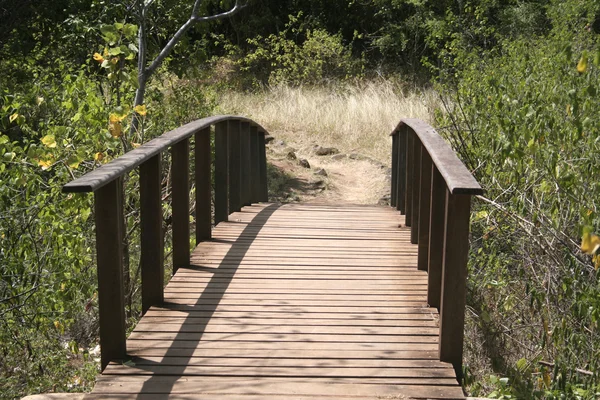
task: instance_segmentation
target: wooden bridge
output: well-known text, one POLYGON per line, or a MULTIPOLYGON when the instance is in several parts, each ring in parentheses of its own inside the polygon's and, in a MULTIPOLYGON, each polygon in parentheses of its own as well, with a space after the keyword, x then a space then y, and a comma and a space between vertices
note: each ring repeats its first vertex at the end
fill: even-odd
POLYGON ((470 197, 482 190, 448 145, 431 127, 419 120, 402 120, 392 134, 392 207, 344 205, 268 204, 264 128, 243 117, 219 116, 196 121, 165 134, 63 187, 65 192, 95 192, 102 373, 88 398, 267 399, 339 399, 464 398, 460 383, 461 376, 470 197), (126 338, 123 260, 123 176, 138 166, 140 174, 142 301, 143 316, 132 333, 126 338), (174 274, 165 288, 161 172, 162 154, 171 148, 171 177, 174 274), (190 139, 194 136, 195 230, 197 247, 190 253, 190 200, 189 159, 190 139))

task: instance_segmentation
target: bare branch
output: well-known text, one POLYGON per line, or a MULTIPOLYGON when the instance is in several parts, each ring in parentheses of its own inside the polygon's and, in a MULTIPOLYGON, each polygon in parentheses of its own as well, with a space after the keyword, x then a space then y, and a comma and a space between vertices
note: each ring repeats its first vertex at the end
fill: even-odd
POLYGON ((232 16, 241 10, 246 4, 241 4, 239 0, 237 0, 233 8, 226 12, 204 17, 198 17, 197 12, 201 2, 201 0, 195 0, 194 7, 191 16, 185 24, 180 27, 180 28, 152 62, 150 66, 145 71, 146 79, 158 68, 163 61, 171 52, 175 46, 180 40, 183 35, 196 23, 205 22, 226 18, 232 16))

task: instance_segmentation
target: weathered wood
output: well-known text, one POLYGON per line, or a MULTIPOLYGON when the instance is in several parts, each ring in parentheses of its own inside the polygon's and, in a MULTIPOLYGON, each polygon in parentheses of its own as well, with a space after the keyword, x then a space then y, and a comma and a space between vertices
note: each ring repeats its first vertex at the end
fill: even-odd
POLYGON ((268 202, 268 190, 267 167, 266 151, 265 140, 265 131, 259 131, 259 146, 260 168, 260 181, 261 195, 258 201, 263 202, 268 202))
POLYGON ((401 127, 398 132, 398 172, 397 176, 398 198, 397 209, 402 213, 406 213, 406 181, 407 173, 406 175, 407 165, 407 131, 405 127, 401 127))
POLYGON ((416 244, 418 243, 419 233, 419 228, 420 206, 419 202, 421 175, 421 151, 422 145, 417 135, 412 134, 413 139, 412 144, 413 159, 412 178, 412 185, 411 200, 412 204, 411 209, 411 243, 416 244))
POLYGON ((142 306, 142 315, 153 305, 159 305, 163 303, 164 273, 164 255, 163 232, 162 201, 162 184, 161 153, 140 164, 140 215, 141 237, 140 241, 141 251, 142 306))
POLYGON ((224 121, 235 120, 247 122, 251 123, 262 131, 266 131, 262 127, 255 122, 247 118, 239 116, 222 115, 220 116, 214 116, 194 121, 164 134, 159 137, 152 140, 106 164, 63 186, 63 192, 93 192, 102 186, 132 170, 154 156, 164 151, 173 146, 177 143, 192 136, 197 132, 224 121))
POLYGON ((189 265, 190 254, 189 197, 189 139, 186 139, 173 146, 171 151, 172 155, 171 180, 172 186, 172 229, 173 251, 173 275, 179 267, 189 265))
POLYGON ((231 215, 232 222, 222 222, 213 229, 213 241, 200 243, 194 252, 190 266, 179 269, 165 290, 165 301, 162 306, 150 308, 128 339, 129 354, 135 357, 131 366, 110 365, 98 382, 93 393, 116 397, 120 394, 149 393, 191 393, 199 400, 214 394, 244 397, 261 394, 260 399, 293 398, 299 394, 320 398, 342 399, 345 392, 363 398, 403 393, 412 396, 430 398, 463 398, 452 365, 437 360, 439 341, 436 310, 426 306, 427 274, 416 269, 417 248, 409 243, 410 233, 395 210, 383 207, 255 204, 231 215), (383 390, 380 385, 389 385, 390 390, 383 390))
POLYGON ((103 371, 111 360, 125 359, 126 355, 126 349, 125 302, 123 280, 123 244, 124 230, 122 224, 123 207, 122 202, 122 179, 116 179, 103 186, 95 192, 96 241, 98 284, 101 356, 101 367, 103 371))
POLYGON ((405 223, 407 227, 411 227, 412 223, 413 205, 412 199, 414 188, 414 181, 413 177, 414 171, 414 160, 415 156, 413 150, 413 143, 415 139, 415 135, 409 132, 406 132, 406 158, 405 179, 406 183, 405 200, 405 223))
POLYGON ((229 212, 231 213, 236 212, 241 210, 242 200, 242 159, 241 148, 242 144, 240 134, 240 122, 236 120, 229 121, 229 212))
POLYGON ((215 195, 215 225, 223 221, 227 221, 229 213, 229 164, 228 121, 217 123, 215 130, 215 171, 214 175, 215 195))
POLYGON ((242 171, 241 172, 241 205, 250 205, 251 203, 252 177, 251 140, 249 123, 241 122, 240 126, 241 158, 242 171))
POLYGON ((260 202, 260 189, 261 191, 260 182, 260 166, 261 158, 259 153, 260 149, 259 142, 259 136, 258 132, 257 127, 252 126, 250 127, 251 143, 251 162, 252 166, 251 187, 251 194, 250 203, 260 202))
POLYGON ((398 189, 397 184, 398 179, 397 177, 399 168, 398 153, 399 153, 398 148, 399 142, 397 133, 392 135, 392 158, 391 169, 392 173, 391 180, 391 189, 390 206, 395 207, 397 206, 398 189))
POLYGON ((196 195, 196 243, 211 239, 212 210, 211 177, 212 179, 211 168, 212 163, 211 156, 211 129, 209 127, 195 133, 195 173, 196 195))
POLYGON ((445 223, 444 238, 441 301, 440 320, 440 360, 452 363, 458 379, 462 380, 462 363, 464 328, 464 316, 466 300, 466 289, 467 267, 469 244, 469 220, 471 195, 454 195, 447 191, 446 196, 445 223))
POLYGON ((429 254, 428 259, 428 304, 433 307, 440 309, 443 256, 445 220, 446 185, 436 166, 432 164, 431 197, 429 227, 430 236, 428 250, 429 254))
POLYGON ((418 232, 419 236, 418 243, 418 270, 428 271, 429 257, 430 216, 431 194, 431 183, 432 161, 429 155, 424 147, 421 147, 421 163, 420 168, 421 172, 420 177, 419 212, 419 227, 418 232))
POLYGON ((450 146, 430 125, 423 121, 418 119, 402 119, 396 130, 400 129, 402 126, 406 126, 417 135, 431 157, 433 162, 440 172, 449 190, 453 194, 463 194, 478 195, 483 193, 481 187, 469 171, 456 155, 450 146))

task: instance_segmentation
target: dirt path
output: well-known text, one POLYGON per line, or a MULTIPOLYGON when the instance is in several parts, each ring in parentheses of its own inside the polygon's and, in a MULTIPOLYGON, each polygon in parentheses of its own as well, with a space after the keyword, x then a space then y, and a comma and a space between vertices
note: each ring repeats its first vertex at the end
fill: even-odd
POLYGON ((356 153, 346 154, 341 153, 324 155, 317 155, 314 146, 306 148, 295 148, 293 144, 285 143, 276 139, 267 146, 267 157, 273 168, 269 170, 270 180, 270 192, 274 192, 272 200, 284 202, 298 202, 337 204, 341 203, 352 204, 379 204, 383 196, 389 195, 389 168, 377 161, 356 153))

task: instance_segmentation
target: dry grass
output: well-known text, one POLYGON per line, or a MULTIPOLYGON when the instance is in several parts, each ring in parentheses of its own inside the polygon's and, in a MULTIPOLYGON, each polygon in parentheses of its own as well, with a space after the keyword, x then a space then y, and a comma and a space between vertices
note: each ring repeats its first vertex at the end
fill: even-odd
POLYGON ((260 123, 275 136, 300 148, 308 148, 315 144, 336 147, 347 153, 357 152, 371 157, 387 164, 390 157, 391 140, 388 136, 402 117, 416 117, 427 121, 431 120, 432 111, 437 104, 437 97, 432 90, 408 90, 401 85, 386 81, 373 81, 366 83, 341 85, 334 87, 317 88, 280 86, 268 88, 261 92, 253 94, 229 92, 223 95, 220 102, 222 113, 246 115, 260 123))

